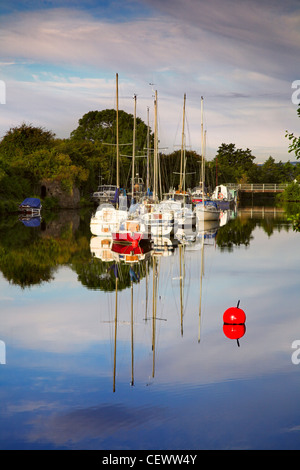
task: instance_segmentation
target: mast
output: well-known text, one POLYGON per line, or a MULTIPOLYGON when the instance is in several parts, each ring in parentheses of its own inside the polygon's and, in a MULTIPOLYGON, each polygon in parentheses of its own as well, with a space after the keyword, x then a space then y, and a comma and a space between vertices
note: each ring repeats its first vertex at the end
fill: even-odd
POLYGON ((150 129, 149 122, 149 107, 147 107, 147 175, 146 184, 147 190, 148 192, 150 182, 149 181, 149 165, 150 147, 150 134, 149 127, 150 129))
POLYGON ((205 166, 206 160, 205 162, 206 156, 206 131, 207 133, 206 129, 204 132, 204 136, 203 153, 203 182, 205 179, 205 166))
POLYGON ((134 185, 135 167, 135 146, 136 122, 136 103, 137 97, 138 96, 134 95, 134 119, 133 138, 133 147, 132 166, 132 190, 131 203, 133 203, 134 189, 134 185))
POLYGON ((153 353, 152 362, 152 376, 154 379, 155 373, 155 346, 156 340, 155 336, 156 330, 156 312, 157 304, 156 306, 157 300, 157 260, 158 259, 154 258, 153 271, 153 285, 152 298, 153 296, 152 303, 152 355, 153 353))
POLYGON ((158 168, 157 170, 158 149, 157 130, 157 91, 155 91, 155 99, 154 103, 155 109, 155 124, 154 129, 155 127, 154 152, 154 175, 153 194, 153 198, 155 202, 157 198, 158 185, 156 184, 158 183, 157 178, 158 168))
POLYGON ((183 113, 183 117, 182 136, 182 140, 181 151, 181 155, 180 174, 180 179, 179 190, 182 191, 182 187, 183 171, 183 161, 184 145, 185 127, 185 108, 186 98, 186 94, 184 94, 184 98, 183 113))
POLYGON ((118 90, 118 72, 116 75, 116 141, 117 139, 116 146, 116 156, 117 160, 116 167, 116 174, 117 172, 116 181, 117 188, 119 191, 119 129, 118 116, 119 106, 118 99, 119 101, 118 90))
POLYGON ((117 335, 117 326, 118 306, 117 300, 118 288, 118 277, 116 277, 116 281, 115 302, 115 323, 114 342, 114 360, 113 385, 113 392, 115 392, 116 372, 116 355, 117 335))
POLYGON ((198 343, 200 343, 201 324, 201 314, 202 292, 202 280, 204 268, 204 232, 203 230, 202 239, 201 255, 200 280, 200 292, 199 311, 199 324, 198 329, 199 327, 198 334, 198 343))
POLYGON ((133 282, 131 279, 131 384, 133 387, 134 383, 134 339, 133 320, 133 282))
POLYGON ((201 98, 201 145, 202 163, 202 177, 201 175, 202 183, 202 199, 204 205, 204 159, 203 144, 204 146, 203 139, 204 141, 203 132, 203 95, 201 98))
POLYGON ((183 284, 182 265, 182 246, 180 243, 179 248, 180 266, 180 301, 181 319, 181 336, 183 336, 183 284))

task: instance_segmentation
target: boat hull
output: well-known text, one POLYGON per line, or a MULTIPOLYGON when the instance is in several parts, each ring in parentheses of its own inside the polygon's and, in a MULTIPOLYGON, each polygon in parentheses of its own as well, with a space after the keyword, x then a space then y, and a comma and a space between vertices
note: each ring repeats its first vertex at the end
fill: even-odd
POLYGON ((135 232, 123 231, 119 231, 117 232, 113 232, 112 235, 112 239, 114 243, 123 242, 130 244, 134 243, 135 242, 139 242, 143 237, 143 232, 135 232))

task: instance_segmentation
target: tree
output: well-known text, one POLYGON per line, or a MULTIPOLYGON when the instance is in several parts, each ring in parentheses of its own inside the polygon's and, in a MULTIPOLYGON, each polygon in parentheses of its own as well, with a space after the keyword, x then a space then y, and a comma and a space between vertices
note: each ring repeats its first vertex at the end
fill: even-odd
MULTIPOLYGON (((87 113, 79 120, 79 124, 77 128, 71 132, 70 139, 82 140, 94 142, 102 142, 114 145, 116 144, 116 110, 112 109, 106 109, 102 111, 91 111, 87 113)), ((128 155, 132 155, 133 132, 134 122, 134 116, 121 110, 118 112, 119 132, 119 144, 122 145, 122 153, 126 153, 128 155)), ((137 117, 136 120, 136 151, 143 151, 147 141, 147 127, 143 121, 137 117)))
POLYGON ((85 183, 81 182, 81 189, 88 194, 92 192, 97 184, 96 181, 98 181, 100 175, 103 182, 110 183, 113 181, 112 176, 114 173, 114 169, 112 163, 112 150, 110 146, 106 146, 101 143, 83 140, 69 139, 57 139, 55 143, 55 148, 59 154, 60 153, 68 155, 74 165, 87 169, 89 172, 89 176, 85 183))
POLYGON ((0 154, 5 161, 13 160, 16 157, 25 156, 41 148, 50 148, 54 143, 55 134, 41 127, 35 127, 30 124, 28 125, 24 123, 21 126, 10 128, 3 138, 0 144, 0 154))
POLYGON ((237 182, 241 179, 245 179, 249 173, 253 168, 255 166, 253 162, 255 158, 251 153, 251 150, 247 148, 246 150, 240 149, 235 148, 235 144, 232 143, 228 144, 222 143, 218 150, 214 161, 218 175, 218 182, 221 183, 237 182))
POLYGON ((261 174, 262 182, 265 183, 279 183, 279 169, 280 171, 278 164, 275 163, 275 159, 274 158, 270 156, 264 163, 261 167, 261 174))
POLYGON ((70 192, 73 188, 74 185, 80 186, 81 182, 86 181, 89 173, 87 169, 77 165, 74 165, 69 155, 63 154, 56 151, 56 149, 40 149, 42 150, 37 150, 30 155, 31 171, 37 182, 44 180, 55 180, 60 181, 64 189, 70 192))
MULTIPOLYGON (((286 132, 286 137, 291 141, 291 145, 290 143, 288 152, 290 153, 294 152, 297 159, 299 159, 300 157, 300 136, 298 137, 294 136, 294 134, 287 131, 286 132)), ((300 117, 300 105, 297 111, 298 116, 300 117)))
MULTIPOLYGON (((105 182, 116 182, 116 138, 117 134, 116 123, 116 110, 112 109, 106 109, 101 111, 91 111, 83 115, 77 128, 70 133, 70 140, 78 142, 83 141, 92 143, 97 146, 101 146, 101 151, 105 155, 108 165, 106 162, 106 170, 109 168, 110 181, 105 182)), ((120 184, 125 187, 128 186, 130 178, 131 159, 126 157, 132 156, 133 150, 133 138, 134 116, 119 109, 118 116, 118 125, 119 143, 120 147, 119 152, 120 157, 119 161, 120 167, 120 184)), ((147 135, 148 130, 147 126, 140 118, 136 118, 136 139, 135 143, 136 157, 146 155, 147 135)), ((142 174, 142 166, 145 166, 145 158, 141 159, 136 159, 136 173, 142 174)), ((153 136, 150 131, 150 145, 153 149, 153 136)), ((98 165, 102 168, 103 160, 98 165)))

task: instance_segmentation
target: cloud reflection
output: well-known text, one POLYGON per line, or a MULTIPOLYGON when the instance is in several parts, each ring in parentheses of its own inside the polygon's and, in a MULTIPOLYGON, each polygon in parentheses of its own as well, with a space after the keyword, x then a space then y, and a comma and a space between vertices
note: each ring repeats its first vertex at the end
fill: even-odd
POLYGON ((84 441, 84 448, 95 445, 101 449, 101 443, 123 433, 123 439, 126 433, 131 433, 140 427, 144 428, 146 422, 148 429, 158 426, 168 418, 168 410, 161 407, 147 406, 134 408, 119 404, 116 405, 104 404, 102 405, 79 409, 64 413, 58 413, 51 416, 46 420, 41 416, 37 418, 33 424, 34 431, 31 431, 28 437, 29 441, 33 442, 41 440, 50 442, 58 446, 62 446, 66 444, 71 447, 84 441))

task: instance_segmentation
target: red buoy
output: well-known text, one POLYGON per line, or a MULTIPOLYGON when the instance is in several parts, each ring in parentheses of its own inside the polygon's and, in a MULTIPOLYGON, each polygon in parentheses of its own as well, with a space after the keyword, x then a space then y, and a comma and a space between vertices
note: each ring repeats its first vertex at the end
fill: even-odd
POLYGON ((241 309, 237 307, 230 307, 224 312, 223 316, 223 320, 224 324, 232 324, 239 325, 244 324, 246 320, 246 316, 244 311, 241 309))
POLYGON ((223 315, 223 320, 224 324, 223 327, 223 331, 226 337, 230 339, 236 340, 239 347, 239 339, 244 336, 246 329, 245 325, 246 317, 245 312, 238 307, 240 302, 239 300, 236 307, 231 307, 226 310, 223 315))
POLYGON ((231 324, 224 324, 223 327, 223 331, 226 337, 232 340, 238 340, 243 337, 246 331, 246 328, 244 324, 237 325, 231 324))

